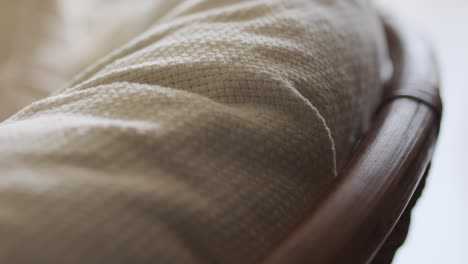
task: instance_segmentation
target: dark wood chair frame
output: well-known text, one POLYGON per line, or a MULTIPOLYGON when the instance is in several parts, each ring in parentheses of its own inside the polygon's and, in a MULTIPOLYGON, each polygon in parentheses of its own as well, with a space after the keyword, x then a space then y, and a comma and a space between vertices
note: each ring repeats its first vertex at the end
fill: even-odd
MULTIPOLYGON (((439 93, 439 80, 435 61, 431 50, 426 41, 413 32, 407 30, 406 27, 388 19, 383 19, 393 66, 392 78, 386 89, 384 98, 371 129, 368 131, 341 175, 310 215, 264 262, 268 264, 325 263, 372 263, 381 252, 382 247, 388 240, 409 204, 415 199, 414 194, 428 168, 437 138, 442 110, 442 105, 439 93)), ((393 258, 394 251, 389 259, 393 258)))

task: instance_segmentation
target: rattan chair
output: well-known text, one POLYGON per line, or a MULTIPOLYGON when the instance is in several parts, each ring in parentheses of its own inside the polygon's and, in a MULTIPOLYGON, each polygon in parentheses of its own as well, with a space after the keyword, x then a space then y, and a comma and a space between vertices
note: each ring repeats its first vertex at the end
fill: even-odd
POLYGON ((298 229, 289 236, 264 262, 268 264, 319 263, 387 263, 391 262, 395 252, 405 239, 409 223, 410 210, 419 194, 422 187, 424 177, 429 168, 430 161, 438 133, 442 109, 442 105, 439 94, 439 84, 437 70, 431 49, 424 40, 398 23, 385 19, 387 37, 394 70, 383 100, 372 127, 362 140, 343 173, 337 180, 330 191, 298 229))

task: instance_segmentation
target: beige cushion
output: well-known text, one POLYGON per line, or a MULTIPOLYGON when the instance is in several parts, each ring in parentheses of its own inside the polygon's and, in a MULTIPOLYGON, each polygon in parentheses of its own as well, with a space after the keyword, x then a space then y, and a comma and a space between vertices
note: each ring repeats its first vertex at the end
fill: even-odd
POLYGON ((196 1, 84 1, 81 6, 65 1, 18 1, 1 0, 0 17, 10 24, 1 23, 2 44, 0 51, 1 112, 5 118, 29 102, 53 94, 28 106, 0 124, 0 263, 256 263, 283 240, 306 215, 346 161, 356 140, 369 124, 381 94, 380 67, 385 56, 381 26, 367 1, 354 0, 196 1), (67 80, 84 66, 101 56, 105 56, 66 85, 67 80))

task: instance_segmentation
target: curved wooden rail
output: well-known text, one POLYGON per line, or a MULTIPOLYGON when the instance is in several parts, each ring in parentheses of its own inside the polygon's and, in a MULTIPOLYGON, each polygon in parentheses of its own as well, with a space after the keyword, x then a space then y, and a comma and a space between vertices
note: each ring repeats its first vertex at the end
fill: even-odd
POLYGON ((264 261, 268 264, 325 263, 370 263, 391 232, 405 209, 428 166, 437 137, 442 107, 439 95, 437 72, 431 50, 421 38, 396 23, 387 21, 386 26, 387 36, 394 68, 392 80, 373 126, 363 140, 344 172, 324 199, 305 222, 264 261))

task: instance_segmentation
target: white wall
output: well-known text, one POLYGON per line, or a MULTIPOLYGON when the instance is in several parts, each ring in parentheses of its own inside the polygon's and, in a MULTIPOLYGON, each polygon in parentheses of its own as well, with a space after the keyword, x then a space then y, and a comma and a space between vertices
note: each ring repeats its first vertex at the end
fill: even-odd
POLYGON ((398 253, 395 263, 400 264, 430 264, 434 263, 461 264, 468 264, 468 89, 468 0, 374 0, 380 7, 414 25, 429 36, 434 43, 441 65, 443 97, 445 105, 442 129, 434 158, 432 171, 429 177, 426 189, 413 214, 412 224, 407 242, 398 253))

